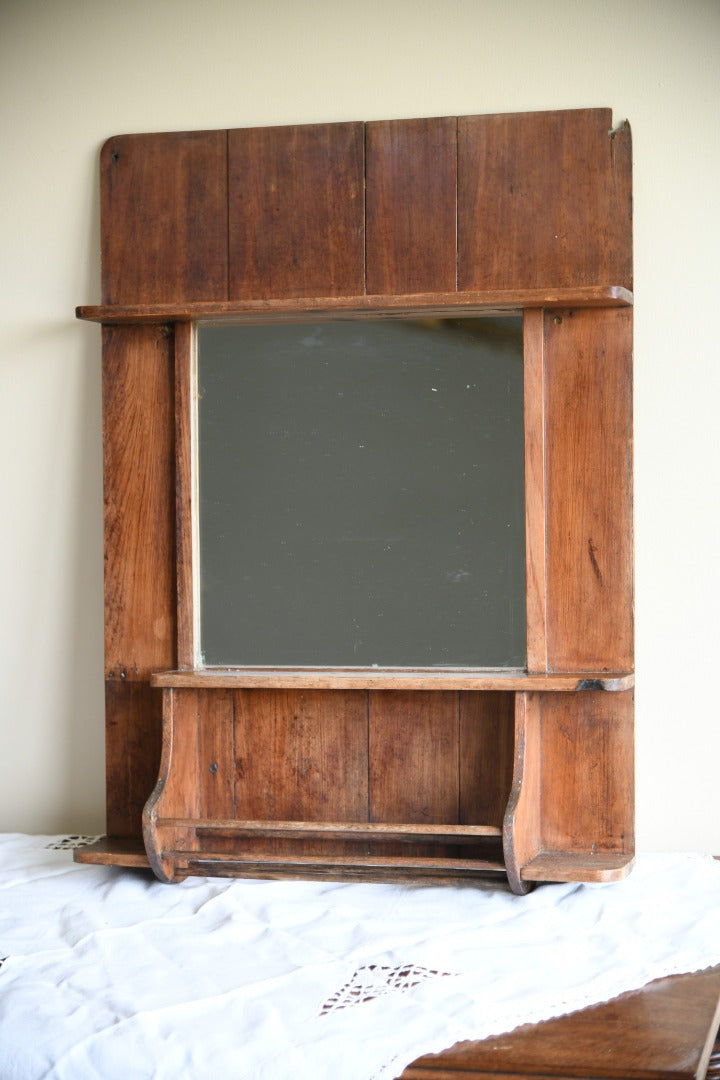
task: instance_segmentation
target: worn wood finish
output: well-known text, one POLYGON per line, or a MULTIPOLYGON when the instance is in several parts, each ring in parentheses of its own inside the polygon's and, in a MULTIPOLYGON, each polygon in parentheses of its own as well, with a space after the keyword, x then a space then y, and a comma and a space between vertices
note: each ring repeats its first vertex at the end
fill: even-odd
POLYGON ((590 668, 632 670, 634 661, 633 590, 632 445, 632 313, 569 311, 545 315, 547 510, 547 609, 549 670, 568 672, 590 668))
POLYGON ((145 681, 109 680, 105 683, 106 799, 107 829, 109 836, 119 838, 121 852, 127 851, 126 840, 131 838, 140 839, 143 807, 157 777, 160 760, 162 719, 162 692, 151 687, 145 681))
POLYGON ((363 691, 350 692, 337 698, 323 691, 241 690, 235 693, 235 718, 236 812, 239 817, 250 819, 337 821, 367 820, 367 697, 363 691))
POLYGON ((543 673, 548 670, 547 651, 547 576, 546 555, 547 549, 546 492, 545 421, 544 331, 544 311, 533 309, 524 312, 524 340, 523 344, 524 378, 525 498, 526 546, 526 618, 527 668, 529 673, 543 673))
POLYGON ((135 858, 142 801, 148 859, 163 881, 197 873, 451 881, 504 870, 517 893, 539 880, 612 880, 627 872, 632 860, 631 340, 630 136, 627 125, 611 134, 609 109, 551 114, 432 119, 114 138, 102 153, 103 304, 78 310, 79 317, 103 322, 106 534, 106 668, 108 683, 108 830, 116 839, 78 859, 125 863, 135 858), (458 317, 523 312, 525 319, 525 407, 527 671, 270 669, 197 672, 192 460, 192 322, 309 321, 338 318, 458 317), (164 704, 162 756, 159 750, 160 698, 164 704))
POLYGON ((375 691, 370 696, 369 736, 370 785, 369 790, 369 820, 389 823, 402 822, 428 824, 459 823, 459 704, 457 692, 433 692, 375 691))
POLYGON ((525 113, 461 117, 458 122, 458 289, 533 288, 612 283, 632 289, 631 160, 630 132, 627 123, 613 133, 611 110, 593 109, 540 113, 525 113))
POLYGON ((195 545, 194 538, 194 508, 196 504, 192 463, 192 447, 194 443, 194 393, 193 388, 195 335, 191 323, 178 323, 175 328, 174 371, 175 465, 176 473, 175 494, 176 549, 177 609, 177 664, 182 669, 193 669, 196 663, 197 650, 196 637, 197 607, 195 593, 196 576, 194 562, 195 545))
POLYGON ((459 699, 459 821, 470 826, 483 823, 495 827, 500 835, 512 782, 514 743, 514 694, 500 691, 483 692, 462 692, 459 699))
POLYGON ((106 678, 146 679, 152 671, 175 665, 175 656, 174 427, 172 399, 172 332, 163 327, 138 327, 122 329, 108 328, 103 330, 103 414, 105 558, 105 650, 106 678))
POLYGON ((542 827, 540 798, 541 768, 541 697, 539 693, 529 692, 515 695, 515 729, 513 775, 511 792, 508 801, 503 824, 503 848, 509 883, 513 891, 519 894, 527 892, 530 888, 523 876, 523 869, 538 853, 542 847, 541 831, 542 827))
POLYGON ((463 1042, 439 1054, 420 1057, 402 1073, 401 1080, 454 1080, 462 1075, 466 1080, 538 1078, 547 1080, 704 1080, 720 1017, 720 968, 714 967, 702 972, 665 978, 601 1004, 537 1024, 525 1025, 505 1034, 478 1041, 463 1042))
POLYGON ((495 671, 440 669, 382 669, 370 668, 348 669, 291 668, 269 669, 240 668, 236 669, 205 668, 191 671, 164 671, 151 676, 152 685, 160 687, 227 689, 251 688, 266 689, 331 689, 338 690, 361 689, 394 690, 458 690, 499 692, 552 691, 570 693, 592 690, 618 692, 634 687, 634 675, 629 672, 610 672, 588 671, 571 674, 527 674, 509 669, 495 671))
POLYGON ((456 203, 457 121, 455 117, 372 122, 366 125, 366 210, 367 252, 366 289, 369 294, 404 294, 453 291, 456 287, 456 203))
POLYGON ((101 153, 101 205, 102 295, 105 304, 135 304, 227 299, 227 135, 222 131, 113 136, 105 144, 101 153))
POLYGON ((360 122, 273 128, 242 129, 229 131, 229 245, 230 254, 229 299, 335 296, 352 296, 364 292, 364 185, 363 126, 360 122))
POLYGON ((634 830, 632 808, 634 804, 634 765, 632 729, 633 693, 629 691, 613 695, 592 692, 569 699, 561 695, 542 695, 541 781, 540 792, 542 847, 543 852, 615 853, 633 858, 634 850, 634 830))
POLYGON ((76 308, 76 316, 80 319, 114 325, 168 322, 178 323, 199 320, 218 322, 303 321, 345 317, 406 317, 414 315, 437 316, 474 316, 517 313, 522 310, 545 308, 607 308, 632 306, 633 294, 624 287, 609 285, 570 288, 520 289, 453 292, 437 292, 407 295, 384 294, 367 296, 295 298, 240 299, 229 302, 198 302, 134 305, 84 305, 76 308))

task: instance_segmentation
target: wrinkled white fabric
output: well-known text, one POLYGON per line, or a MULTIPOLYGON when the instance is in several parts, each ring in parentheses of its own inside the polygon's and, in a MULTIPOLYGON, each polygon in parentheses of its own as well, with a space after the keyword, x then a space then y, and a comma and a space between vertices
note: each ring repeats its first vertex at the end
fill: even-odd
POLYGON ((501 883, 431 886, 193 878, 172 887, 158 883, 146 872, 75 864, 70 850, 47 847, 61 838, 0 835, 0 1077, 4 1080, 332 1080, 390 1080, 420 1054, 444 1049, 460 1039, 481 1038, 602 1001, 664 975, 698 970, 720 962, 720 864, 703 855, 642 855, 626 881, 609 885, 543 885, 524 898, 515 896, 501 883))

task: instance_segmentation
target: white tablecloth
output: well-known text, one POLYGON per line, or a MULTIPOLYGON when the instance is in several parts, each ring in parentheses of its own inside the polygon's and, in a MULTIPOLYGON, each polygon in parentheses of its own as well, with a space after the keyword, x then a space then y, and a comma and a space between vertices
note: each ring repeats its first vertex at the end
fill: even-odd
POLYGON ((480 1038, 601 1001, 665 975, 696 970, 720 963, 720 864, 703 855, 642 855, 627 881, 609 885, 545 885, 520 898, 501 884, 418 887, 354 883, 276 882, 194 878, 174 886, 162 885, 145 872, 73 864, 71 841, 59 837, 0 834, 0 1078, 12 1080, 390 1080, 418 1055, 446 1048, 459 1039, 480 1038))

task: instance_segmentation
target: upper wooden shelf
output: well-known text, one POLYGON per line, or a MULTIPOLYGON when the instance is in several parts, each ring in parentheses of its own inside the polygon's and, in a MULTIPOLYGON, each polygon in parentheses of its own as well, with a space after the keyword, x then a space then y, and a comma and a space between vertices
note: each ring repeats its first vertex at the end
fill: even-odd
POLYGON ((199 670, 168 671, 151 675, 152 686, 167 688, 238 689, 249 688, 272 689, 334 689, 540 691, 571 692, 596 690, 620 692, 634 687, 634 674, 627 672, 594 672, 547 674, 530 674, 512 669, 496 671, 469 669, 367 669, 233 668, 229 669, 207 668, 199 670))
POLYGON ((80 306, 76 308, 77 319, 108 324, 208 321, 243 322, 294 320, 305 317, 324 319, 339 317, 388 317, 507 314, 529 308, 572 308, 623 307, 633 305, 633 293, 620 285, 608 285, 570 288, 512 290, 395 295, 375 295, 336 297, 183 302, 158 304, 80 306))

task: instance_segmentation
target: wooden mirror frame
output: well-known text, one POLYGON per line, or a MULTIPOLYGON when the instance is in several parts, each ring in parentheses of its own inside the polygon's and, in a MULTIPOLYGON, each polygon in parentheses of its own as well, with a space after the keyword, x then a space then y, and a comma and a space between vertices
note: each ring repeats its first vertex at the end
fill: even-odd
POLYGON ((626 874, 633 860, 632 327, 631 148, 628 125, 612 130, 609 109, 114 137, 101 156, 103 304, 78 309, 78 316, 103 323, 107 839, 76 854, 79 861, 151 866, 163 880, 204 873, 453 880, 501 871, 519 893, 538 880, 613 880, 626 874), (527 672, 421 669, 196 670, 191 448, 193 327, 198 323, 490 313, 524 314, 527 672))

